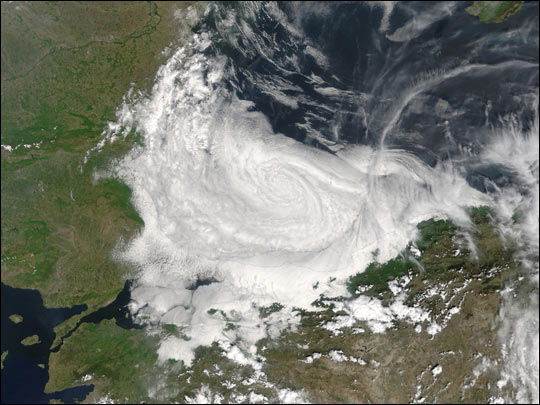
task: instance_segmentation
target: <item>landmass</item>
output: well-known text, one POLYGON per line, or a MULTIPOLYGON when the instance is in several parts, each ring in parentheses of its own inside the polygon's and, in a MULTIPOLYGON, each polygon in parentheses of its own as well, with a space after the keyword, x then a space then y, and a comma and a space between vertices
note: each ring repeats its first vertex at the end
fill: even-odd
POLYGON ((2 352, 1 357, 1 369, 5 368, 4 367, 4 361, 8 354, 8 353, 7 349, 6 351, 2 352))
POLYGON ((184 14, 191 3, 149 2, 2 2, 2 51, 1 206, 1 280, 12 287, 39 289, 46 307, 64 307, 83 303, 88 305, 87 311, 58 326, 55 330, 58 336, 71 329, 78 319, 113 300, 129 277, 127 267, 112 259, 111 254, 119 240, 128 240, 143 224, 130 202, 131 189, 117 180, 95 180, 93 173, 106 169, 111 159, 121 156, 134 145, 136 134, 130 134, 124 141, 106 146, 103 152, 83 163, 87 151, 96 145, 107 122, 115 119, 115 110, 129 90, 144 92, 150 88, 157 69, 168 57, 167 49, 179 46, 182 30, 186 30, 184 14))
POLYGON ((83 324, 70 338, 65 341, 59 352, 51 354, 50 363, 51 375, 46 387, 46 392, 53 392, 75 384, 79 385, 86 375, 92 376, 92 384, 96 384, 96 390, 109 392, 116 398, 143 398, 146 394, 145 390, 147 385, 141 386, 142 376, 149 378, 160 375, 155 372, 157 356, 157 338, 148 337, 143 330, 128 330, 118 327, 113 320, 104 320, 98 324, 88 323, 83 324), (74 357, 79 358, 75 362, 67 360, 74 357), (85 350, 81 351, 82 346, 85 350))
MULTIPOLYGON (((227 402, 252 402, 256 399, 272 402, 282 401, 284 393, 303 391, 307 400, 318 403, 335 402, 355 403, 362 402, 485 402, 502 393, 496 389, 498 374, 492 366, 500 361, 500 346, 491 328, 499 321, 497 315, 501 302, 500 292, 506 282, 519 278, 521 266, 512 259, 513 248, 502 241, 494 225, 490 208, 472 208, 470 214, 476 230, 473 236, 478 251, 476 259, 462 238, 462 229, 447 220, 430 220, 418 224, 420 238, 399 256, 385 263, 374 262, 368 270, 348 279, 350 296, 329 299, 323 296, 315 303, 319 311, 297 310, 301 319, 299 329, 286 331, 276 339, 267 338, 259 341, 257 354, 264 359, 259 369, 231 361, 219 344, 197 348, 195 359, 190 367, 172 360, 160 364, 155 353, 157 344, 165 335, 178 333, 177 328, 167 324, 154 330, 152 338, 145 330, 123 330, 110 321, 84 325, 65 341, 61 351, 51 354, 51 378, 47 386, 48 393, 78 385, 89 374, 96 389, 85 401, 92 402, 107 398, 114 400, 126 398, 130 402, 188 402, 193 398, 227 402), (374 308, 405 308, 417 318, 413 320, 397 315, 386 323, 382 334, 376 319, 354 320, 347 309, 354 306, 355 300, 366 300, 374 308), (81 355, 80 346, 88 349, 81 355)), ((260 316, 264 319, 283 308, 278 303, 261 309, 260 316)), ((514 388, 509 385, 503 389, 510 391, 514 388)))
MULTIPOLYGON (((300 327, 258 343, 258 354, 266 359, 259 366, 241 365, 228 358, 218 344, 198 348, 191 367, 175 361, 157 362, 158 339, 171 335, 182 337, 180 329, 169 323, 152 330, 126 330, 107 320, 97 324, 85 323, 66 339, 59 351, 50 355, 48 393, 91 382, 96 388, 84 401, 90 403, 105 399, 129 402, 183 402, 203 398, 225 402, 283 401, 293 391, 302 391, 311 402, 487 402, 495 393, 496 375, 489 366, 499 361, 500 349, 492 331, 501 301, 500 290, 508 280, 520 277, 520 266, 512 258, 512 247, 503 243, 495 229, 488 208, 470 210, 476 228, 477 260, 459 238, 460 229, 449 221, 433 220, 419 224, 421 239, 397 257, 383 264, 376 261, 365 271, 349 278, 349 296, 332 299, 322 296, 317 302, 320 311, 298 310, 300 327), (403 296, 405 305, 430 316, 417 322, 399 318, 390 320, 385 333, 374 332, 371 320, 351 322, 346 308, 361 298, 387 309, 403 296)), ((129 133, 124 140, 109 144, 83 164, 87 151, 96 145, 108 121, 115 121, 115 109, 129 90, 145 92, 151 87, 157 70, 182 40, 181 30, 190 31, 185 16, 192 3, 148 2, 28 2, 2 3, 2 30, 1 267, 2 281, 14 287, 39 289, 48 308, 87 303, 89 310, 56 327, 54 347, 82 316, 112 302, 131 273, 110 255, 119 241, 127 241, 144 225, 130 201, 131 189, 117 180, 98 179, 92 175, 106 170, 111 161, 124 155, 138 140, 136 133, 129 133)), ((488 24, 504 21, 519 10, 523 2, 476 2, 466 11, 488 24)), ((261 320, 282 309, 280 303, 260 309, 261 320)), ((36 334, 23 340, 22 344, 40 343, 36 334)), ((235 324, 231 321, 226 328, 234 334, 235 324)), ((2 368, 7 354, 2 352, 2 368)))
POLYGON ((520 10, 524 2, 522 1, 474 1, 472 6, 465 9, 470 15, 477 16, 483 23, 500 23, 506 21, 511 16, 520 10))
POLYGON ((17 324, 23 321, 23 317, 22 316, 17 314, 14 314, 9 316, 10 321, 11 321, 16 324, 17 324))
POLYGON ((22 345, 28 346, 40 343, 41 342, 39 336, 37 335, 32 335, 23 339, 21 342, 22 345))

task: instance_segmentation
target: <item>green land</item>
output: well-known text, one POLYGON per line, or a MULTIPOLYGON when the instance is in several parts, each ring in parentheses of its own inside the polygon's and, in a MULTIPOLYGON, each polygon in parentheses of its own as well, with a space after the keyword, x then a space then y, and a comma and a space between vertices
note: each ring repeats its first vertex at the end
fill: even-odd
MULTIPOLYGON (((114 299, 129 276, 127 268, 111 258, 111 252, 119 239, 128 240, 143 224, 130 202, 131 189, 115 179, 94 181, 92 174, 97 170, 106 169, 111 160, 125 154, 134 142, 135 134, 129 135, 124 141, 106 145, 102 153, 91 157, 86 165, 82 165, 86 152, 96 145, 107 122, 115 119, 115 111, 130 88, 148 92, 158 67, 167 59, 167 49, 179 45, 182 30, 189 30, 180 17, 191 3, 147 2, 2 2, 2 47, 1 144, 1 281, 13 287, 38 289, 47 307, 60 307, 86 303, 90 312, 114 299)), ((84 313, 57 327, 57 336, 63 335, 84 313)))
POLYGON ((520 10, 524 2, 522 1, 474 1, 472 6, 465 9, 470 14, 479 18, 483 23, 500 23, 506 21, 511 16, 520 10))
MULTIPOLYGON (((3 283, 20 288, 39 289, 46 307, 61 307, 87 303, 89 310, 55 327, 56 337, 53 346, 84 315, 111 302, 120 291, 129 275, 128 269, 110 256, 119 239, 128 240, 140 227, 142 222, 130 202, 131 189, 117 180, 93 180, 93 172, 107 168, 112 160, 125 154, 133 144, 136 134, 131 134, 122 141, 106 145, 102 153, 91 157, 86 165, 82 165, 86 152, 97 144, 108 121, 115 120, 115 111, 130 88, 146 92, 151 88, 157 70, 167 59, 169 50, 179 46, 183 33, 190 30, 182 16, 193 2, 2 2, 1 71, 2 88, 1 101, 1 275, 3 283)), ((60 370, 50 367, 51 375, 60 370)))

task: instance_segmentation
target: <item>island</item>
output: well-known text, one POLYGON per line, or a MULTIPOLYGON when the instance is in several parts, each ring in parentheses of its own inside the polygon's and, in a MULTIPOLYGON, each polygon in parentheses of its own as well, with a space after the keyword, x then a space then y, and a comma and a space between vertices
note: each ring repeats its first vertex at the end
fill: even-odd
POLYGON ((1 369, 5 368, 4 367, 4 363, 6 356, 7 358, 8 353, 7 349, 6 351, 2 352, 1 357, 1 369))
POLYGON ((519 10, 522 6, 524 2, 522 1, 474 1, 472 6, 464 9, 470 14, 479 18, 483 23, 500 23, 505 21, 519 10))
POLYGON ((9 316, 10 321, 11 321, 16 324, 21 323, 23 321, 23 317, 21 315, 17 314, 13 314, 9 316))
POLYGON ((31 336, 24 338, 21 342, 22 345, 28 346, 37 344, 41 342, 38 335, 31 335, 31 336))

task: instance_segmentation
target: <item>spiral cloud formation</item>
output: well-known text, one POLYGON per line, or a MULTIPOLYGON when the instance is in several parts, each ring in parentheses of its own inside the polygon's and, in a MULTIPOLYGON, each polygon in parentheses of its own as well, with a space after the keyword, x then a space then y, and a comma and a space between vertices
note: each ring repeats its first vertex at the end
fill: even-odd
MULTIPOLYGON (((168 337, 160 344, 160 359, 174 358, 190 364, 194 348, 217 341, 230 359, 261 369, 254 343, 265 336, 276 337, 284 328, 294 328, 297 321, 293 307, 308 308, 320 295, 335 296, 344 294, 346 277, 364 270, 374 257, 382 263, 400 253, 416 235, 416 223, 432 217, 446 217, 465 228, 472 226, 464 207, 487 204, 493 207, 501 235, 519 246, 516 255, 536 289, 520 299, 511 284, 504 289, 499 332, 504 363, 498 385, 510 383, 518 388, 517 397, 507 401, 538 402, 538 360, 538 317, 538 218, 539 182, 537 56, 531 57, 525 44, 538 44, 534 21, 514 32, 498 32, 497 57, 493 56, 492 36, 475 37, 469 60, 440 57, 440 48, 472 39, 465 29, 448 38, 413 41, 442 16, 453 15, 458 3, 416 10, 408 3, 394 5, 413 18, 402 27, 392 30, 390 20, 394 4, 370 3, 370 7, 384 8, 378 32, 385 33, 390 48, 380 47, 379 36, 357 37, 375 48, 358 49, 360 88, 348 88, 332 72, 348 59, 333 61, 318 45, 318 35, 303 30, 315 13, 325 17, 316 21, 332 21, 328 4, 309 5, 309 11, 294 1, 285 8, 291 16, 272 3, 242 3, 239 10, 215 6, 213 21, 214 31, 196 34, 161 67, 149 97, 133 98, 130 92, 118 111, 118 122, 109 124, 108 136, 98 145, 135 130, 144 141, 112 168, 133 190, 133 201, 145 225, 133 240, 118 245, 117 256, 138 270, 132 294, 131 312, 151 324, 175 323, 185 338, 168 337), (474 86, 479 79, 495 82, 518 76, 522 79, 483 93, 486 103, 473 91, 451 97, 467 82, 474 86), (252 21, 276 21, 287 31, 277 43, 274 31, 236 23, 238 11, 252 21), (262 320, 258 308, 278 302, 285 307, 262 320), (237 52, 223 57, 218 44, 230 44, 237 52), (431 46, 436 59, 415 58, 431 46), (502 122, 521 109, 512 125, 502 122), (495 115, 501 120, 501 130, 493 130, 495 115), (316 64, 323 78, 313 73, 310 63, 316 64), (506 173, 499 179, 484 173, 506 173), (484 105, 485 125, 478 111, 484 105), (298 141, 302 136, 317 148, 298 141), (375 58, 364 66, 364 55, 375 58), (429 121, 432 114, 445 121, 429 121), (498 54, 509 54, 511 59, 501 59, 498 54), (506 92, 517 96, 501 99, 506 92)), ((377 317, 375 309, 355 299, 354 304, 365 319, 377 317)), ((322 28, 327 38, 335 38, 334 22, 322 28)), ((402 307, 405 312, 421 318, 420 309, 402 307)))
MULTIPOLYGON (((116 173, 132 187, 135 205, 144 221, 144 229, 119 255, 139 268, 138 285, 132 293, 132 311, 158 322, 176 323, 191 338, 188 342, 173 338, 162 344, 159 355, 191 362, 193 347, 226 338, 223 320, 210 316, 208 310, 214 308, 225 310, 241 326, 234 334, 243 334, 246 351, 253 350, 252 343, 272 331, 259 323, 257 306, 280 302, 288 307, 306 307, 321 294, 332 295, 343 293, 345 277, 363 270, 378 249, 380 261, 394 257, 415 237, 417 222, 435 216, 449 217, 467 227, 468 220, 463 207, 486 203, 487 197, 469 186, 457 170, 450 165, 429 166, 405 151, 363 146, 349 147, 335 154, 324 152, 272 131, 267 118, 223 85, 224 78, 235 73, 225 57, 207 57, 203 53, 210 41, 203 34, 196 35, 192 43, 178 50, 160 70, 150 97, 134 103, 125 103, 119 113, 119 121, 110 126, 111 133, 136 129, 144 138, 144 146, 136 148, 117 166, 116 173), (194 288, 197 278, 215 281, 202 283, 194 288)), ((282 319, 274 319, 278 329, 290 325, 294 318, 285 310, 282 319)))

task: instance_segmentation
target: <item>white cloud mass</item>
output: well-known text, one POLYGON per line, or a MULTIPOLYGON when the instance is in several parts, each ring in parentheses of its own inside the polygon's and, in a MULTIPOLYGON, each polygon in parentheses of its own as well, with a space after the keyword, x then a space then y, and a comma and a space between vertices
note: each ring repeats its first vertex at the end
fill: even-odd
POLYGON ((251 103, 239 100, 222 86, 222 79, 232 68, 225 59, 206 57, 201 52, 210 42, 200 34, 192 44, 177 51, 160 70, 151 97, 120 110, 119 120, 111 129, 135 127, 144 138, 144 146, 134 149, 117 167, 117 174, 133 188, 135 205, 145 223, 144 231, 122 252, 122 257, 141 268, 138 287, 134 289, 132 309, 152 318, 184 326, 192 341, 165 341, 162 347, 164 355, 191 361, 190 350, 197 345, 223 338, 223 320, 209 315, 207 311, 213 308, 236 313, 241 332, 253 336, 250 342, 264 335, 254 308, 277 301, 287 306, 306 307, 321 294, 333 295, 343 293, 343 283, 325 283, 331 276, 340 279, 363 269, 371 260, 373 250, 379 249, 379 260, 387 260, 400 252, 415 235, 417 222, 435 216, 448 216, 465 225, 468 220, 462 207, 487 203, 486 197, 469 186, 461 175, 450 166, 429 167, 412 155, 400 150, 375 150, 366 146, 351 147, 333 156, 273 132, 265 115, 250 110, 251 103), (186 288, 198 277, 212 277, 220 282, 190 290, 186 288), (317 281, 322 284, 316 291, 312 287, 317 281))
MULTIPOLYGON (((500 229, 505 234, 515 233, 532 249, 538 251, 538 130, 527 138, 517 134, 513 141, 508 133, 501 134, 487 150, 484 158, 523 172, 533 191, 525 198, 520 190, 504 189, 486 195, 469 186, 461 169, 450 162, 431 167, 407 151, 365 146, 348 146, 335 154, 318 150, 273 131, 267 117, 253 110, 251 102, 238 99, 232 90, 224 85, 224 79, 235 74, 235 67, 224 57, 209 57, 202 52, 212 43, 205 34, 197 34, 190 43, 176 51, 159 71, 151 95, 134 103, 125 102, 118 112, 118 121, 109 127, 110 137, 134 129, 142 135, 143 145, 132 150, 115 168, 115 173, 133 189, 133 201, 145 224, 141 233, 117 254, 140 270, 132 294, 131 312, 156 322, 177 324, 189 339, 169 338, 161 343, 160 359, 173 358, 191 363, 195 346, 219 341, 236 361, 249 363, 256 354, 254 343, 268 334, 277 335, 281 329, 294 328, 296 320, 291 307, 307 307, 322 294, 333 296, 345 293, 344 281, 349 275, 362 271, 371 260, 373 251, 378 249, 380 262, 393 258, 416 236, 416 223, 432 217, 447 217, 465 227, 471 226, 464 207, 486 204, 494 206, 501 215, 511 216, 518 205, 526 212, 525 226, 500 229), (285 309, 264 320, 259 319, 259 307, 274 302, 285 304, 285 309), (513 147, 520 147, 530 155, 530 160, 508 159, 506 153, 513 147), (193 288, 196 279, 213 279, 212 283, 193 288), (226 328, 231 322, 238 328, 226 328)), ((472 65, 458 68, 420 83, 400 100, 381 136, 382 141, 393 127, 407 103, 429 85, 483 66, 472 65)), ((537 327, 523 336, 505 329, 501 333, 512 334, 508 355, 518 364, 523 360, 512 345, 539 335, 537 327)), ((430 19, 422 15, 413 24, 397 31, 391 36, 408 39, 430 19)), ((371 320, 369 304, 354 310, 371 320)), ((538 342, 531 351, 538 353, 538 342)), ((531 315, 538 322, 538 312, 531 315)))

